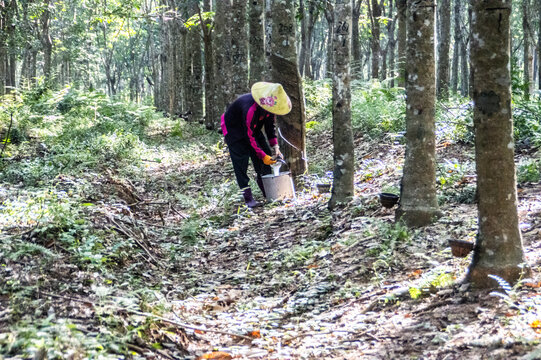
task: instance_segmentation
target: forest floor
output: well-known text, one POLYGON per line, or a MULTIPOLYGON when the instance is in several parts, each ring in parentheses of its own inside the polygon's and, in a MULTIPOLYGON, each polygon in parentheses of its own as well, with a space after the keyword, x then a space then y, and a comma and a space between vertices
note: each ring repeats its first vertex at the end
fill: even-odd
MULTIPOLYGON (((144 159, 140 169, 128 176, 106 166, 100 173, 88 172, 85 179, 58 175, 53 188, 72 195, 84 184, 84 206, 71 223, 76 234, 87 230, 76 228, 88 219, 106 240, 89 246, 93 249, 113 249, 115 256, 98 258, 81 243, 68 249, 59 234, 70 233, 64 228, 4 227, 0 257, 0 359, 43 358, 254 359, 541 359, 541 298, 539 273, 541 246, 541 184, 521 184, 519 191, 519 214, 527 261, 533 272, 532 278, 502 297, 472 290, 461 282, 471 258, 454 258, 447 243, 449 239, 474 240, 477 212, 473 199, 473 148, 440 140, 437 149, 440 177, 446 179, 440 189, 442 218, 432 225, 412 231, 394 222, 394 209, 381 208, 377 196, 386 186, 399 184, 405 145, 391 140, 373 142, 358 138, 356 144, 355 200, 347 207, 331 212, 326 208, 330 195, 317 193, 315 176, 305 176, 297 188, 297 200, 284 203, 269 203, 252 211, 244 207, 237 193, 227 150, 218 144, 214 156, 163 161, 144 159)), ((324 170, 331 170, 332 146, 330 133, 309 133, 309 161, 324 170)), ((26 196, 21 184, 4 184, 0 200, 13 202, 26 196)), ((163 148, 157 147, 156 156, 163 156, 163 148)))

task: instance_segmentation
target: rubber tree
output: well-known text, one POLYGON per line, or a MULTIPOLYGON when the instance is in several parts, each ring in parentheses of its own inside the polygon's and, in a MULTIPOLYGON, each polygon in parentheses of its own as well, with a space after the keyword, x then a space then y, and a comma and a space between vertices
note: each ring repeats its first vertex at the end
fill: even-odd
POLYGON ((435 172, 436 168, 435 147, 435 66, 434 33, 435 0, 422 0, 420 1, 408 1, 407 16, 406 87, 406 148, 404 166, 401 188, 401 196, 400 205, 396 212, 396 220, 402 220, 410 227, 424 226, 432 223, 434 219, 441 215, 438 205, 436 190, 435 172))
POLYGON ((248 70, 248 40, 246 16, 247 6, 247 0, 232 0, 232 13, 233 17, 230 19, 231 33, 231 83, 233 99, 249 91, 248 80, 249 73, 248 70))
POLYGON ((220 113, 224 112, 228 104, 232 99, 226 95, 231 93, 231 81, 230 76, 220 76, 220 74, 226 74, 230 72, 231 54, 231 28, 228 23, 231 16, 231 0, 220 0, 215 3, 216 7, 215 20, 215 35, 213 44, 214 48, 216 77, 215 78, 217 85, 217 94, 221 94, 221 96, 217 96, 216 101, 217 101, 216 106, 220 113))
POLYGON ((450 76, 449 65, 450 37, 451 14, 450 7, 450 0, 438 0, 438 53, 437 88, 437 94, 438 98, 444 100, 448 99, 449 91, 449 80, 450 76))
POLYGON ((282 84, 292 103, 292 111, 287 115, 278 117, 278 136, 282 153, 290 168, 293 178, 306 172, 306 139, 304 95, 302 85, 302 80, 297 66, 295 0, 274 0, 272 6, 273 23, 272 28, 272 52, 271 56, 272 80, 282 84))
POLYGON ((497 285, 488 278, 489 274, 496 275, 511 283, 517 282, 523 270, 520 266, 524 261, 521 235, 518 224, 516 180, 515 174, 513 128, 511 105, 510 47, 510 30, 511 0, 498 0, 478 1, 472 0, 472 41, 470 58, 473 74, 473 93, 478 205, 478 233, 473 258, 466 279, 478 288, 488 288, 497 285))
POLYGON ((354 149, 351 120, 351 93, 350 84, 351 76, 350 71, 352 0, 336 0, 334 7, 333 26, 333 77, 333 103, 332 107, 333 125, 333 148, 334 152, 333 159, 334 164, 332 194, 328 205, 331 210, 351 200, 354 194, 354 149))
POLYGON ((249 3, 249 33, 250 35, 249 40, 250 66, 249 83, 250 85, 256 82, 265 80, 266 74, 265 40, 263 15, 264 5, 264 0, 251 0, 249 3))
POLYGON ((406 53, 407 37, 406 26, 407 0, 397 0, 396 4, 397 8, 398 28, 398 59, 397 63, 398 67, 398 74, 397 85, 400 87, 405 87, 405 75, 406 53))

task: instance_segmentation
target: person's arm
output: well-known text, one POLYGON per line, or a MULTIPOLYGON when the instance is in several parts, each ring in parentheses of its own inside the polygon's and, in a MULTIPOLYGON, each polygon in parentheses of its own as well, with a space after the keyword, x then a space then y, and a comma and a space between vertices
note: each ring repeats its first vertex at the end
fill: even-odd
POLYGON ((269 144, 273 148, 274 158, 284 158, 280 151, 276 134, 276 115, 272 114, 268 114, 270 115, 265 118, 265 130, 269 144))
POLYGON ((265 153, 258 145, 253 133, 255 128, 256 123, 255 114, 258 106, 255 102, 249 109, 246 116, 246 125, 247 135, 249 140, 252 147, 255 151, 258 158, 262 160, 266 165, 270 165, 277 162, 272 160, 271 156, 265 153))

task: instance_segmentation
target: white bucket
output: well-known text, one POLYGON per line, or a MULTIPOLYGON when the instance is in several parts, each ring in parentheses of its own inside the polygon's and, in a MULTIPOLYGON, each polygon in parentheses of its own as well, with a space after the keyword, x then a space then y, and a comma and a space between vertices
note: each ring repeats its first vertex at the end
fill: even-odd
POLYGON ((265 191, 267 200, 272 201, 276 200, 295 199, 295 192, 293 182, 289 172, 283 172, 276 176, 272 174, 262 176, 263 184, 265 191))

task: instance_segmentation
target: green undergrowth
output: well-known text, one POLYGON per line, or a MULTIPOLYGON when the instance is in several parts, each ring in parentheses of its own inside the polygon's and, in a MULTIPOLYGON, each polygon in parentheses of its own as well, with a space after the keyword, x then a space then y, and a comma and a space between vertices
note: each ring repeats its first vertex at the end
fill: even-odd
POLYGON ((121 297, 134 298, 130 306, 133 310, 162 313, 164 300, 153 292, 171 285, 169 269, 177 261, 184 261, 182 249, 204 243, 207 231, 227 223, 234 212, 231 199, 237 195, 236 184, 221 179, 210 182, 204 165, 223 155, 224 150, 220 134, 208 132, 202 125, 165 117, 150 107, 133 104, 110 98, 97 91, 83 91, 73 88, 52 91, 38 86, 31 91, 4 98, 0 104, 0 136, 5 147, 0 164, 0 284, 0 355, 31 357, 43 352, 43 358, 118 358, 119 354, 133 354, 127 344, 142 343, 161 345, 155 335, 164 326, 147 317, 120 316, 114 307, 104 311, 101 301, 116 302, 121 297), (99 303, 88 307, 94 315, 88 317, 85 324, 70 319, 70 311, 77 312, 69 301, 63 298, 51 298, 44 294, 65 294, 99 303), (152 205, 128 206, 137 201, 156 202, 152 205))

